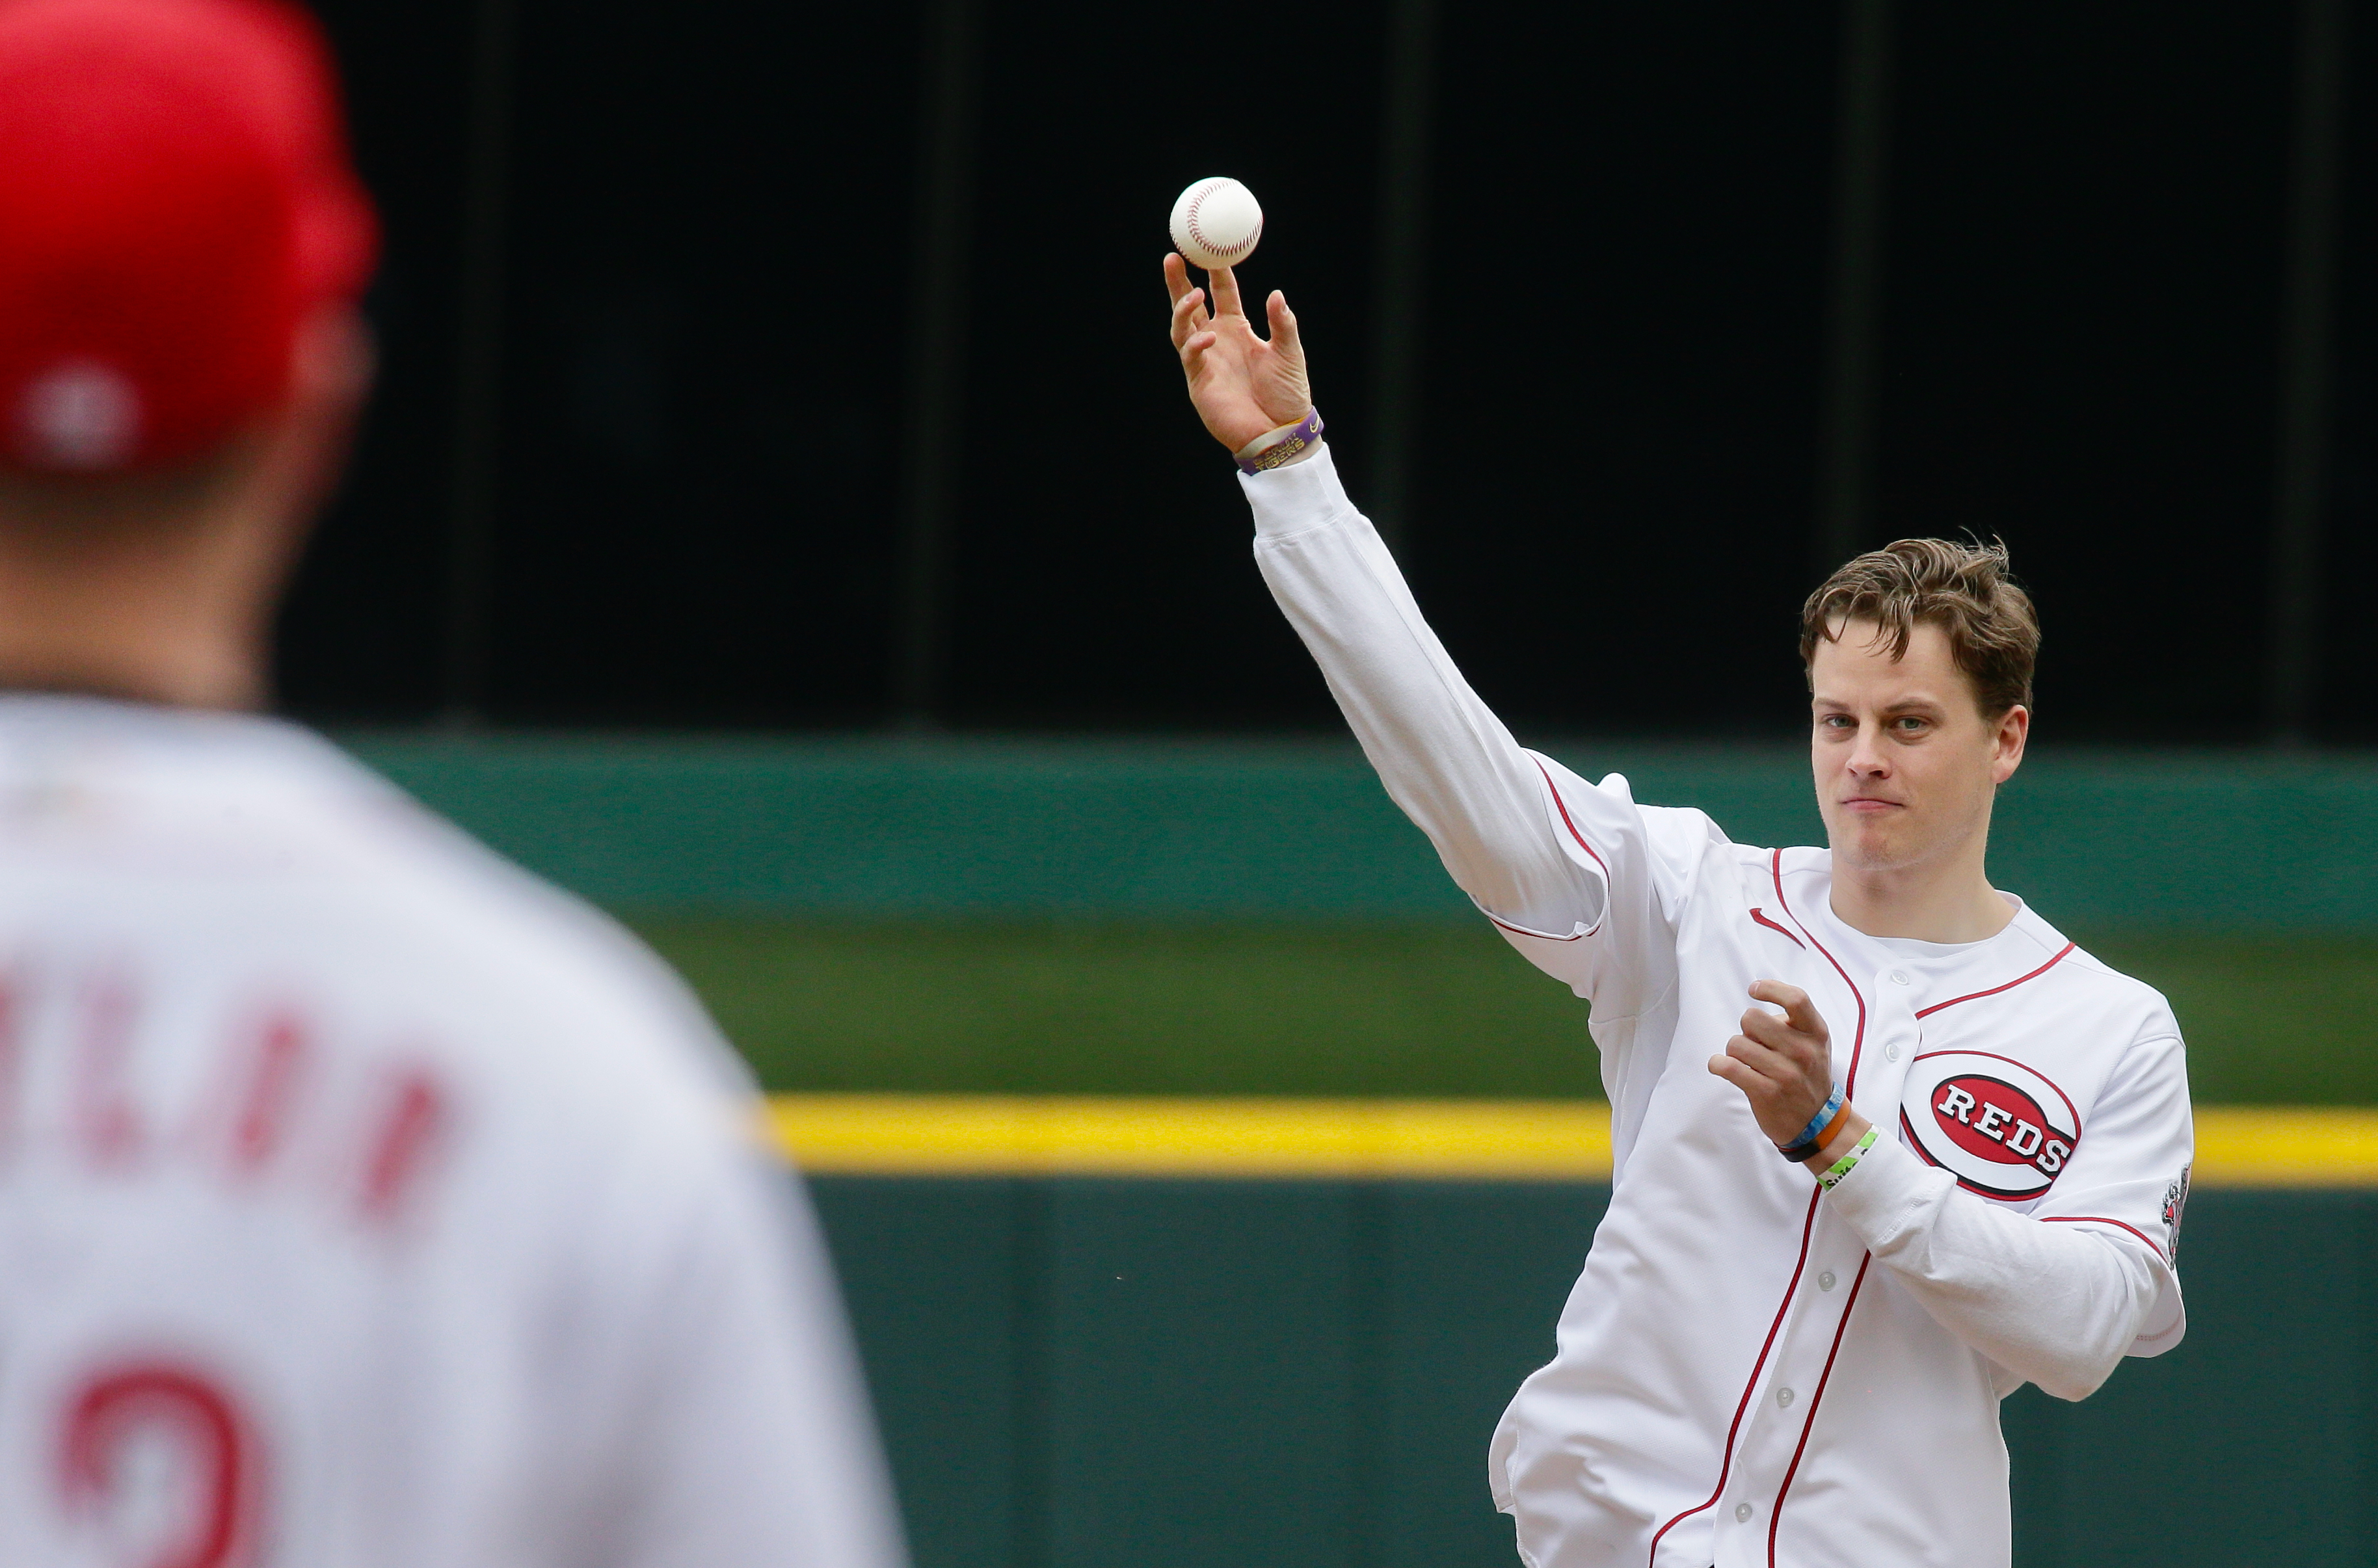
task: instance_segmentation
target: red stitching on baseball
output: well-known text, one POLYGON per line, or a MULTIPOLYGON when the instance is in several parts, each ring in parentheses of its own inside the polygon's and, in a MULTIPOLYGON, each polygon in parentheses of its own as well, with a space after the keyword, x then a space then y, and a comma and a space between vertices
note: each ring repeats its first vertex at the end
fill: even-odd
POLYGON ((1219 245, 1210 241, 1199 226, 1198 218, 1204 201, 1219 187, 1218 184, 1208 184, 1192 198, 1184 221, 1191 238, 1211 254, 1227 255, 1243 248, 1251 249, 1259 239, 1263 223, 1259 217, 1254 231, 1247 238, 1233 245, 1219 245))

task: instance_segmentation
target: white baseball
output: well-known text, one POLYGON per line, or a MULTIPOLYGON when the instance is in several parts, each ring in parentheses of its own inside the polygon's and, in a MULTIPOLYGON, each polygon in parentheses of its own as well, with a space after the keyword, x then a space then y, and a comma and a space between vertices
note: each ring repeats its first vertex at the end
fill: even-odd
POLYGON ((1236 266, 1252 255, 1262 234, 1263 218, 1260 207, 1248 186, 1228 176, 1211 176, 1195 181, 1178 197, 1171 216, 1171 233, 1176 248, 1188 263, 1205 269, 1236 266))

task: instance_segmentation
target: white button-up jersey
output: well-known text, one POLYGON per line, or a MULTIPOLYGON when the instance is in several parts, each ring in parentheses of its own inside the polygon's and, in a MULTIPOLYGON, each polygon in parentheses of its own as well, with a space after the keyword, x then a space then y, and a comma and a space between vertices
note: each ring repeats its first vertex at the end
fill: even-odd
POLYGON ((1997 1405, 2025 1381, 2068 1399, 2088 1394, 2126 1355, 2154 1355, 2178 1342, 2184 1323, 2173 1259, 2193 1144, 2180 1037, 2163 998, 2084 954, 2025 907, 1996 938, 1957 946, 1866 936, 1832 915, 1828 851, 1739 846, 1699 811, 1637 806, 1620 776, 1595 785, 1518 745, 1459 677, 1369 526, 1345 499, 1326 454, 1249 479, 1262 571, 1315 655, 1390 794, 1430 836, 1451 873, 1523 954, 1587 999, 1614 1120, 1614 1196, 1559 1323, 1556 1358, 1523 1384, 1489 1454, 1492 1487, 1532 1568, 1766 1568, 1821 1562, 2000 1568, 2011 1559, 2007 1470, 1997 1405), (1830 1024, 1838 1076, 1885 1137, 1830 1194, 1776 1154, 1737 1089, 1708 1072, 1763 977, 1803 987, 1830 1024))
POLYGON ((751 1086, 681 986, 616 927, 498 861, 303 731, 269 721, 20 696, 0 700, 0 1562, 88 1568, 151 1563, 488 1568, 522 1565, 895 1568, 897 1528, 828 1266, 805 1204, 752 1141, 751 1086))

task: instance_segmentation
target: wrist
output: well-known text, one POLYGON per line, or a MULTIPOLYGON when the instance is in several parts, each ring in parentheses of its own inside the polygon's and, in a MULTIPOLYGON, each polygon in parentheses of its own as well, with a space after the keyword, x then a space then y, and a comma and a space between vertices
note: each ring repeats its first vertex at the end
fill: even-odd
POLYGON ((1255 474, 1303 457, 1319 440, 1325 426, 1316 408, 1310 408, 1298 421, 1280 425, 1255 437, 1233 451, 1234 460, 1243 473, 1255 474))
POLYGON ((1832 1146, 1840 1152, 1830 1165, 1811 1166, 1811 1170, 1821 1189, 1830 1192, 1846 1177, 1874 1147, 1879 1141, 1880 1130, 1869 1123, 1853 1140, 1845 1136, 1832 1146))
POLYGON ((1798 1163, 1807 1163, 1818 1156, 1849 1112, 1844 1087, 1837 1079, 1832 1084, 1829 1095, 1810 1119, 1794 1134, 1779 1143, 1779 1150, 1784 1158, 1798 1163))
POLYGON ((1844 1106, 1843 1111, 1833 1119, 1818 1140, 1817 1146, 1803 1163, 1812 1175, 1820 1174, 1856 1146, 1875 1126, 1851 1107, 1844 1106))

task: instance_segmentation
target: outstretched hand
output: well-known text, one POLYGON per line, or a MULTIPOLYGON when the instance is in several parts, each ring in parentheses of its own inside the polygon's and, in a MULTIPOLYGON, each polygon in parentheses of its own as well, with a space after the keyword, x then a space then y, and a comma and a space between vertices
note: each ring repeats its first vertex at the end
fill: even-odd
POLYGON ((1271 339, 1257 338, 1243 310, 1236 281, 1228 268, 1211 269, 1212 310, 1208 315, 1207 291, 1191 286, 1184 259, 1176 253, 1164 257, 1164 273, 1172 303, 1171 338, 1181 358, 1191 398, 1209 433, 1233 452, 1274 428, 1302 420, 1313 404, 1297 325, 1281 293, 1274 291, 1266 303, 1271 339))

